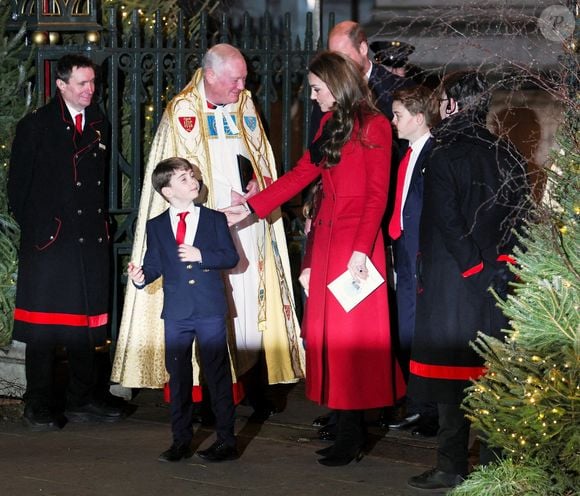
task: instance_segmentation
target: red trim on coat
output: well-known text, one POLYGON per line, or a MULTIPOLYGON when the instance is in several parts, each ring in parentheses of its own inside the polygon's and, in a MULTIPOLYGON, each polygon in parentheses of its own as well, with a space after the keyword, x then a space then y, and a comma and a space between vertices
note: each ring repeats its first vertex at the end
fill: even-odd
POLYGON ((446 366, 420 363, 412 360, 410 362, 410 372, 415 375, 432 379, 465 380, 477 379, 485 373, 487 369, 481 366, 476 367, 456 366, 446 366))
POLYGON ((466 278, 478 273, 482 271, 484 267, 483 262, 480 262, 480 263, 462 273, 462 277, 466 278))
POLYGON ((54 219, 57 223, 57 230, 48 242, 41 246, 39 245, 35 245, 36 248, 40 251, 44 250, 46 248, 56 241, 59 235, 62 224, 62 222, 60 218, 54 217, 54 219))
POLYGON ((497 257, 496 261, 509 263, 509 264, 514 265, 518 264, 517 263, 516 259, 510 255, 502 254, 497 257))
POLYGON ((91 316, 79 314, 60 313, 52 312, 37 312, 16 308, 14 312, 14 319, 20 321, 35 324, 62 325, 81 327, 99 327, 108 324, 108 313, 91 316))

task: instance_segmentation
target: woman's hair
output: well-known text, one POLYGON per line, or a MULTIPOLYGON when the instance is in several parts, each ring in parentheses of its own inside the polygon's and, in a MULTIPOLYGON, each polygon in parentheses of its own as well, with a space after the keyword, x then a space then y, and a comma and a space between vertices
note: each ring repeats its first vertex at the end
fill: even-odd
POLYGON ((372 96, 366 80, 355 63, 349 59, 337 53, 326 51, 317 55, 311 62, 309 66, 309 72, 315 75, 325 83, 336 101, 332 109, 333 115, 325 125, 322 138, 327 137, 321 144, 321 151, 326 157, 326 166, 336 165, 340 160, 342 148, 351 137, 355 122, 359 122, 359 138, 362 131, 362 126, 364 115, 378 113, 378 111, 372 102, 372 96))

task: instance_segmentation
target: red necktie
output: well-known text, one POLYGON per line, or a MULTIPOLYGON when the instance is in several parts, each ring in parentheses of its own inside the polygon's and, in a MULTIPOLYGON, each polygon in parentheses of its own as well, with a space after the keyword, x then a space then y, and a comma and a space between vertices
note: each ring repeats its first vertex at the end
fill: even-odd
POLYGON ((409 146, 405 155, 401 161, 398 170, 396 190, 396 194, 393 214, 389 223, 388 231, 391 238, 395 240, 399 238, 401 234, 401 219, 402 201, 405 178, 407 169, 410 161, 410 157, 413 149, 409 146))
POLYGON ((178 246, 184 243, 186 230, 186 216, 190 213, 187 211, 178 213, 179 219, 177 227, 176 236, 176 242, 178 246))
POLYGON ((83 127, 82 126, 82 117, 83 119, 82 113, 80 113, 75 116, 75 123, 76 129, 79 134, 82 134, 83 127))

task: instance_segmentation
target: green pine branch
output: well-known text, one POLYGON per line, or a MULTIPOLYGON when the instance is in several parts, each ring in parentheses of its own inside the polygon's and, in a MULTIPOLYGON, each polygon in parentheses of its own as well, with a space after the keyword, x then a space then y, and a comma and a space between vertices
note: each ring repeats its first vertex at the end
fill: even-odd
POLYGON ((510 326, 503 341, 479 333, 473 347, 486 361, 487 373, 470 387, 464 407, 475 428, 481 432, 489 445, 503 450, 503 457, 489 467, 479 467, 452 495, 516 496, 521 494, 538 495, 573 495, 580 485, 580 279, 579 223, 580 218, 579 147, 578 113, 570 111, 560 129, 548 176, 547 190, 543 204, 537 207, 521 238, 520 248, 514 251, 518 264, 512 269, 518 278, 508 299, 497 302, 509 319, 510 326))
POLYGON ((11 340, 16 283, 19 230, 8 209, 6 186, 11 143, 16 124, 28 110, 31 102, 30 79, 32 72, 32 53, 28 52, 24 43, 25 25, 16 33, 7 33, 6 26, 11 7, 10 3, 3 3, 0 9, 0 72, 2 76, 0 80, 0 346, 8 344, 11 340))

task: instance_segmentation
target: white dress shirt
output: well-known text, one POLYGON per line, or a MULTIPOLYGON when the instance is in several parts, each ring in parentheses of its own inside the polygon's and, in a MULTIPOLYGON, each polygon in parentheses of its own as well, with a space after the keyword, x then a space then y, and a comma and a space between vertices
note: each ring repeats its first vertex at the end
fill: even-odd
POLYGON ((192 202, 188 209, 178 209, 173 206, 169 206, 169 212, 173 234, 176 236, 178 223, 180 218, 178 214, 184 211, 189 211, 190 213, 185 217, 186 225, 184 244, 193 245, 199 221, 200 209, 192 202))

